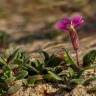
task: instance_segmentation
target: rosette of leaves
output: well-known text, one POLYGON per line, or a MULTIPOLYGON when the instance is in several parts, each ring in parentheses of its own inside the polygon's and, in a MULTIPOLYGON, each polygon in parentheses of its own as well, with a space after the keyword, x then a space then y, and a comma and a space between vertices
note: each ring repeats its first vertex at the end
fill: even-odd
POLYGON ((67 78, 66 85, 63 87, 68 90, 72 90, 76 85, 80 84, 86 86, 90 84, 91 82, 96 80, 96 76, 94 75, 91 77, 87 78, 83 78, 84 72, 87 70, 94 69, 96 66, 95 64, 96 60, 95 62, 96 58, 96 51, 94 50, 91 51, 85 55, 83 59, 83 63, 87 65, 85 66, 80 67, 82 68, 78 68, 74 62, 74 61, 71 57, 65 49, 65 56, 64 54, 65 59, 64 57, 65 62, 68 66, 67 72, 69 69, 68 75, 67 73, 67 77, 70 72, 72 74, 67 78), (69 70, 70 69, 72 70, 69 70))
POLYGON ((62 81, 62 78, 58 75, 62 70, 63 68, 61 67, 65 64, 64 63, 62 59, 58 57, 53 54, 51 56, 47 53, 48 52, 42 51, 40 53, 42 57, 42 60, 38 60, 34 61, 31 62, 31 67, 29 68, 30 70, 29 69, 30 78, 28 80, 29 83, 32 84, 42 80, 44 80, 48 82, 58 82, 62 81))
POLYGON ((47 52, 43 51, 40 52, 41 56, 43 56, 43 60, 39 61, 41 60, 37 60, 33 62, 32 60, 31 65, 28 69, 29 69, 28 73, 29 71, 29 75, 27 81, 28 79, 28 83, 29 85, 37 83, 38 81, 42 81, 45 80, 47 82, 51 82, 55 83, 54 82, 61 86, 62 84, 62 87, 66 90, 73 90, 71 89, 75 88, 76 85, 80 84, 85 85, 91 83, 89 82, 95 79, 95 77, 90 78, 86 79, 83 78, 82 75, 86 70, 92 68, 92 67, 87 66, 83 68, 84 67, 79 68, 77 67, 75 62, 69 54, 67 50, 64 50, 64 54, 63 57, 62 55, 63 59, 59 57, 54 55, 55 54, 49 55, 47 52))
POLYGON ((47 82, 51 82, 55 83, 54 82, 58 84, 59 85, 63 85, 63 88, 67 90, 72 90, 72 88, 73 88, 78 84, 84 83, 85 82, 81 77, 83 76, 81 76, 84 71, 85 70, 81 68, 81 69, 77 67, 74 61, 69 54, 67 50, 64 50, 64 53, 63 57, 62 55, 63 59, 55 55, 54 54, 50 55, 46 52, 44 51, 42 51, 39 53, 43 56, 43 60, 41 61, 37 60, 33 62, 31 62, 32 69, 31 67, 30 69, 30 73, 29 71, 30 77, 29 79, 28 77, 28 82, 29 84, 33 84, 39 81, 44 80, 47 82))
POLYGON ((54 54, 50 55, 46 52, 45 51, 41 51, 40 53, 42 57, 42 60, 38 60, 32 61, 30 60, 30 56, 24 51, 21 49, 17 49, 10 52, 9 50, 9 53, 5 51, 0 57, 0 95, 3 96, 5 95, 3 94, 12 94, 16 92, 23 86, 33 86, 34 84, 38 84, 40 82, 48 82, 55 83, 63 87, 65 91, 66 90, 72 90, 75 86, 79 84, 83 84, 84 85, 89 84, 90 81, 95 80, 96 77, 94 77, 87 79, 86 80, 82 78, 82 75, 86 69, 91 68, 93 68, 88 66, 87 66, 83 68, 78 68, 75 63, 74 61, 69 54, 67 50, 64 50, 64 52, 63 59, 55 55, 54 54), (22 81, 21 84, 17 84, 16 81, 22 81))
MULTIPOLYGON (((58 60, 58 58, 54 57, 54 55, 49 56, 48 53, 47 53, 43 51, 44 56, 45 60, 44 58, 44 64, 45 64, 44 68, 48 70, 46 71, 49 77, 44 79, 48 80, 46 81, 50 80, 48 81, 52 82, 52 78, 55 83, 57 81, 58 84, 60 85, 60 84, 64 86, 62 87, 66 90, 72 90, 76 85, 81 84, 85 86, 86 85, 91 83, 89 82, 96 80, 96 77, 95 76, 88 78, 84 79, 82 75, 83 75, 86 70, 94 68, 94 66, 89 66, 78 68, 78 65, 77 67, 75 62, 66 49, 65 48, 64 53, 63 60, 59 58, 59 61, 60 62, 55 61, 58 60), (53 73, 54 73, 54 75, 50 74, 49 71, 53 73), (51 80, 50 77, 49 79, 50 75, 54 77, 51 77, 51 80), (57 77, 61 78, 59 79, 55 78, 57 77), (53 59, 51 58, 55 58, 55 60, 53 59), (56 79, 53 79, 54 78, 56 79)), ((46 75, 45 76, 46 78, 46 75)))
POLYGON ((27 68, 26 65, 29 64, 29 58, 27 54, 23 51, 21 49, 17 49, 13 51, 12 54, 11 54, 7 56, 5 56, 6 52, 4 55, 1 55, 0 60, 0 71, 1 69, 0 78, 0 89, 2 89, 1 91, 3 95, 3 91, 4 93, 5 91, 4 95, 5 93, 8 94, 12 94, 16 92, 20 89, 22 84, 19 85, 15 83, 16 81, 21 80, 22 80, 23 83, 23 80, 27 78, 28 74, 27 68))

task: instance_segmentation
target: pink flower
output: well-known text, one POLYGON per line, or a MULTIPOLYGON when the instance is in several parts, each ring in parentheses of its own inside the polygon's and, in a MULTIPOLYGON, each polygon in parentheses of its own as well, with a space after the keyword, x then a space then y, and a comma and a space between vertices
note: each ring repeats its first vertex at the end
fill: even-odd
POLYGON ((55 28, 58 29, 65 31, 67 31, 68 30, 71 23, 71 22, 69 18, 65 18, 59 21, 55 24, 55 28))
POLYGON ((66 17, 59 21, 55 24, 55 28, 63 31, 68 31, 70 28, 72 26, 76 28, 79 27, 84 24, 84 18, 80 15, 74 15, 76 16, 71 16, 73 17, 69 18, 66 17))

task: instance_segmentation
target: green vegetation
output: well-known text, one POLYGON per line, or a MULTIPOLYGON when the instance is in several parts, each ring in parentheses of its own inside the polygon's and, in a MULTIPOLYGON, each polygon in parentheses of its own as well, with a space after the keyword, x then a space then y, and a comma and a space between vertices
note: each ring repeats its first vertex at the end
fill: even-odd
MULTIPOLYGON (((86 70, 96 67, 96 65, 91 62, 91 63, 88 61, 92 66, 87 65, 83 67, 79 68, 76 65, 74 61, 71 57, 67 51, 67 50, 64 51, 64 55, 62 60, 60 57, 54 55, 54 54, 50 56, 47 52, 43 51, 38 52, 41 54, 42 58, 42 60, 33 60, 35 61, 30 60, 30 56, 24 51, 20 49, 17 49, 10 52, 10 50, 8 50, 1 54, 0 59, 0 96, 4 96, 4 94, 12 94, 16 92, 23 86, 35 86, 35 84, 36 84, 43 81, 48 82, 54 83, 61 84, 63 85, 63 89, 67 91, 69 91, 73 89, 76 85, 81 84, 85 86, 89 84, 92 80, 96 80, 96 78, 95 76, 88 78, 83 78, 83 75, 86 70), (18 84, 15 82, 20 81, 21 83, 22 84, 18 84)), ((90 56, 92 59, 92 55, 94 57, 91 53, 89 54, 91 55, 87 56, 87 60, 89 60, 90 56)), ((86 55, 84 58, 84 62, 85 64, 85 59, 86 55)))
POLYGON ((91 51, 85 55, 83 59, 84 65, 84 66, 88 66, 89 64, 89 66, 93 64, 96 64, 96 50, 93 50, 91 51))

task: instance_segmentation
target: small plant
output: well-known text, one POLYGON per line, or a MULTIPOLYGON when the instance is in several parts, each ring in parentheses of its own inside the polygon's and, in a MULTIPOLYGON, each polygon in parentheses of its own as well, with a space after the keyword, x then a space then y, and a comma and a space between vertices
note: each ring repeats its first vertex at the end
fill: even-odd
MULTIPOLYGON (((11 95, 15 93, 22 87, 36 86, 34 85, 37 84, 41 82, 49 82, 52 84, 57 84, 58 86, 62 86, 63 90, 68 92, 75 88, 75 86, 80 85, 78 84, 85 86, 85 87, 89 85, 90 85, 91 82, 96 80, 96 75, 92 75, 91 77, 85 78, 85 72, 91 69, 92 69, 96 68, 96 50, 93 50, 86 54, 83 58, 83 62, 82 67, 80 64, 78 55, 79 43, 79 39, 76 31, 75 28, 83 24, 84 22, 84 18, 83 20, 82 16, 77 16, 70 19, 69 18, 65 18, 56 24, 57 25, 55 26, 64 31, 69 31, 69 33, 72 43, 74 49, 76 53, 77 63, 75 63, 75 62, 69 53, 65 48, 63 53, 62 58, 54 54, 51 55, 46 52, 42 50, 39 53, 42 58, 39 61, 38 59, 33 61, 31 60, 29 54, 24 51, 21 49, 14 49, 16 50, 11 49, 7 49, 2 53, 0 55, 0 96, 11 95)), ((1 36, 1 40, 0 42, 4 42, 5 45, 6 41, 5 43, 7 36, 8 35, 6 35, 2 32, 1 36)), ((89 89, 88 92, 93 92, 96 87, 89 89)), ((96 72, 95 70, 94 72, 96 72)))
POLYGON ((74 89, 76 85, 80 84, 85 85, 90 83, 90 81, 95 80, 96 77, 89 78, 84 79, 83 76, 84 72, 88 69, 92 68, 92 66, 90 67, 87 66, 83 68, 78 68, 74 62, 74 61, 69 54, 67 50, 64 50, 64 55, 62 60, 60 57, 54 55, 54 54, 50 56, 47 52, 43 51, 40 51, 41 57, 42 55, 42 60, 39 60, 31 61, 30 58, 27 53, 20 49, 15 49, 17 50, 13 50, 10 54, 6 53, 6 50, 0 57, 0 95, 3 96, 5 94, 13 94, 17 92, 22 86, 33 86, 38 83, 44 81, 46 82, 57 83, 59 87, 59 85, 62 85, 64 90, 68 91, 74 89), (16 83, 17 81, 21 82, 20 84, 16 83))
POLYGON ((1 92, 0 94, 13 94, 21 88, 22 84, 27 85, 25 86, 33 85, 40 81, 44 80, 47 81, 47 80, 50 81, 61 81, 61 77, 58 76, 60 75, 56 75, 56 72, 60 71, 60 69, 58 65, 60 64, 61 60, 60 58, 53 56, 55 55, 50 56, 45 52, 42 51, 42 54, 44 54, 44 59, 45 57, 44 61, 39 61, 37 60, 33 62, 34 61, 31 61, 29 57, 26 52, 25 52, 20 49, 18 49, 14 50, 12 51, 14 52, 8 53, 8 49, 7 52, 3 53, 0 58, 0 71, 1 69, 0 78, 0 86, 1 92), (24 82, 20 85, 16 84, 16 81, 21 81, 24 82))
POLYGON ((76 29, 77 28, 84 24, 84 18, 82 16, 78 15, 74 16, 70 18, 67 17, 62 19, 63 20, 58 21, 55 26, 56 28, 65 32, 68 31, 69 33, 70 38, 75 52, 76 53, 77 65, 79 68, 81 66, 79 62, 78 52, 79 46, 79 39, 76 29))
POLYGON ((15 81, 21 80, 25 78, 28 74, 27 67, 25 67, 27 63, 28 64, 29 64, 29 60, 27 56, 26 54, 25 56, 25 52, 21 51, 23 50, 17 49, 16 50, 11 53, 13 54, 8 54, 7 56, 6 51, 0 58, 0 70, 2 70, 2 72, 0 74, 0 86, 1 84, 0 88, 4 89, 3 91, 7 93, 8 94, 12 94, 16 92, 16 91, 20 89, 21 85, 15 84, 15 81))

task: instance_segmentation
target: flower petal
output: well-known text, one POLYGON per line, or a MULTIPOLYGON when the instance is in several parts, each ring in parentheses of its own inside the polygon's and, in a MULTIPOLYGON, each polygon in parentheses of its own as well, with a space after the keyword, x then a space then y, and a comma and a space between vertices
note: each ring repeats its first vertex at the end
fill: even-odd
POLYGON ((83 16, 79 15, 74 15, 76 16, 71 17, 71 21, 74 27, 78 27, 84 24, 84 20, 83 16))
POLYGON ((70 26, 71 22, 72 21, 68 18, 65 18, 59 21, 55 24, 55 28, 59 29, 60 30, 67 31, 70 26))

